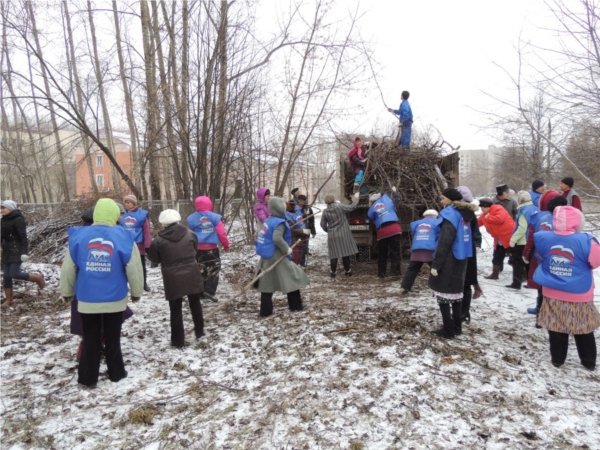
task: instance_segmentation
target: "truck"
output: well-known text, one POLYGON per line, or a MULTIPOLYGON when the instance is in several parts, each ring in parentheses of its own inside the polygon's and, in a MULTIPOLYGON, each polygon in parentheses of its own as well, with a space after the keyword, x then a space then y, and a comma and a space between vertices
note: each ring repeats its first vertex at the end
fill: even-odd
MULTIPOLYGON (((403 232, 402 241, 403 252, 409 251, 411 239, 410 232, 410 223, 421 218, 424 211, 428 209, 439 209, 440 196, 444 188, 459 186, 459 161, 458 152, 444 154, 439 148, 427 149, 405 154, 400 148, 393 145, 366 143, 368 161, 365 176, 368 193, 360 195, 358 207, 347 215, 349 226, 359 250, 357 257, 358 261, 366 261, 377 257, 377 245, 376 230, 374 224, 367 216, 369 208, 369 196, 375 193, 391 192, 392 185, 396 187, 402 198, 396 209, 403 232)), ((340 202, 347 204, 351 202, 354 186, 354 174, 346 154, 341 152, 339 161, 340 185, 340 202)))

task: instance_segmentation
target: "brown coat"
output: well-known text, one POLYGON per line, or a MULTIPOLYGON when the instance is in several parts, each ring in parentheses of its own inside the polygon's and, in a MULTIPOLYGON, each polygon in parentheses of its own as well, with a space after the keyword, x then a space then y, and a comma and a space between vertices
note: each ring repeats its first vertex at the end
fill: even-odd
POLYGON ((198 243, 196 235, 183 225, 177 223, 167 226, 164 230, 160 231, 158 235, 152 242, 147 254, 150 261, 161 264, 165 294, 166 300, 174 300, 187 295, 200 293, 204 291, 201 273, 195 258, 198 243))

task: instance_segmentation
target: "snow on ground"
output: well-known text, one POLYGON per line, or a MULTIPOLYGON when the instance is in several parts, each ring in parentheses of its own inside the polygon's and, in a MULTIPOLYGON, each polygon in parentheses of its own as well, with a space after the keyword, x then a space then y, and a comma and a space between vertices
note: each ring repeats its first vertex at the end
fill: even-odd
MULTIPOLYGON (((524 289, 515 293, 502 287, 512 281, 509 265, 498 281, 480 280, 485 296, 472 302, 472 324, 463 327, 463 336, 449 342, 428 333, 442 324, 436 301, 428 295, 425 270, 417 281, 415 293, 399 298, 399 279, 377 280, 375 263, 356 265, 357 276, 330 281, 325 236, 322 230, 310 244, 313 255, 309 259, 310 286, 302 292, 307 311, 291 313, 282 294, 275 294, 275 314, 269 318, 258 317, 259 295, 253 291, 240 295, 240 287, 250 279, 255 257, 250 246, 222 256, 224 269, 218 294, 222 302, 233 298, 232 304, 206 319, 207 338, 195 341, 189 310, 184 315, 188 344, 183 350, 169 347, 168 303, 163 299, 160 269, 148 271, 152 293, 131 306, 135 315, 123 325, 122 346, 129 377, 115 384, 107 380, 103 361, 101 379, 96 390, 78 386, 75 354, 80 338, 69 334, 70 309, 57 295, 59 267, 38 265, 49 278, 49 285, 39 297, 29 284, 19 284, 15 307, 2 312, 1 412, 2 448, 42 448, 71 449, 108 448, 338 449, 439 448, 600 448, 600 386, 598 372, 589 372, 579 364, 573 340, 566 363, 561 369, 551 366, 546 331, 534 328, 534 317, 526 314, 526 308, 535 304, 536 291, 524 289)), ((491 238, 484 234, 485 244, 479 256, 481 275, 491 270, 491 238)), ((203 303, 206 317, 219 305, 203 303)))

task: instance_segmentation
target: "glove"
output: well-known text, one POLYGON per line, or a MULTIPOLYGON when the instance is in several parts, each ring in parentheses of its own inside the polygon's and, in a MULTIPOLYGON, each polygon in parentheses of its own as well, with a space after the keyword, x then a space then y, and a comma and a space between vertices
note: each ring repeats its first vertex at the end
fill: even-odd
POLYGON ((287 255, 292 255, 293 251, 293 250, 290 246, 287 251, 287 255))
POLYGON ((366 157, 365 159, 361 160, 361 163, 365 164, 367 161, 366 157))
POLYGON ((476 251, 478 254, 481 250, 481 247, 476 247, 476 251))
POLYGON ((438 277, 438 271, 436 269, 432 268, 430 272, 432 276, 436 277, 437 275, 438 277))
POLYGON ((140 300, 140 297, 138 297, 132 296, 131 299, 132 302, 136 302, 140 300))
POLYGON ((525 264, 529 264, 530 260, 529 262, 529 258, 528 258, 524 256, 523 255, 522 260, 523 260, 525 264))
POLYGON ((29 256, 26 254, 22 254, 21 257, 21 262, 27 262, 29 260, 29 256))
POLYGON ((393 112, 393 109, 391 108, 387 108, 388 112, 393 112))
POLYGON ((516 246, 516 242, 510 241, 510 248, 512 248, 516 246))
POLYGON ((392 190, 394 193, 397 192, 397 188, 394 186, 393 185, 392 190))
POLYGON ((356 199, 358 199, 360 195, 360 192, 357 192, 352 196, 356 199))
POLYGON ((304 234, 308 235, 310 234, 310 230, 308 229, 304 229, 302 230, 304 234))

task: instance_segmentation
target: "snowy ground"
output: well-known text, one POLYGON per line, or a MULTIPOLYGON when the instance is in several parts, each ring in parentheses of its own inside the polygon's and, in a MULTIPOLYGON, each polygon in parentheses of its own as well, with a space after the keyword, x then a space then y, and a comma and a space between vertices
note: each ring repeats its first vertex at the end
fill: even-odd
MULTIPOLYGON (((112 384, 103 373, 96 389, 81 388, 77 383, 75 354, 80 338, 69 334, 70 308, 57 297, 58 266, 40 266, 50 283, 39 297, 29 284, 19 284, 15 307, 2 312, 1 361, 1 406, 2 448, 45 448, 68 449, 113 448, 336 449, 441 448, 600 448, 600 372, 589 372, 579 364, 573 341, 566 364, 558 370, 550 364, 546 331, 534 328, 534 317, 526 314, 526 308, 535 304, 535 291, 510 292, 502 287, 511 281, 510 267, 497 282, 479 279, 485 295, 472 303, 472 322, 458 339, 447 341, 433 337, 429 331, 442 325, 436 302, 428 295, 424 271, 411 297, 398 297, 399 280, 377 281, 374 263, 355 267, 356 277, 330 282, 325 235, 321 230, 312 242, 308 273, 312 284, 302 292, 308 310, 298 313, 288 312, 284 295, 276 294, 274 316, 260 319, 258 294, 239 295, 241 285, 249 279, 254 259, 251 247, 224 255, 219 297, 224 301, 235 297, 233 303, 206 320, 207 337, 198 342, 193 338, 189 310, 184 317, 189 345, 180 351, 169 346, 168 306, 162 295, 160 269, 150 269, 151 294, 132 306, 135 315, 123 325, 122 349, 130 377, 112 384)), ((481 274, 491 271, 491 238, 485 234, 484 251, 479 254, 481 274)), ((216 304, 204 303, 204 315, 210 315, 216 304)))

